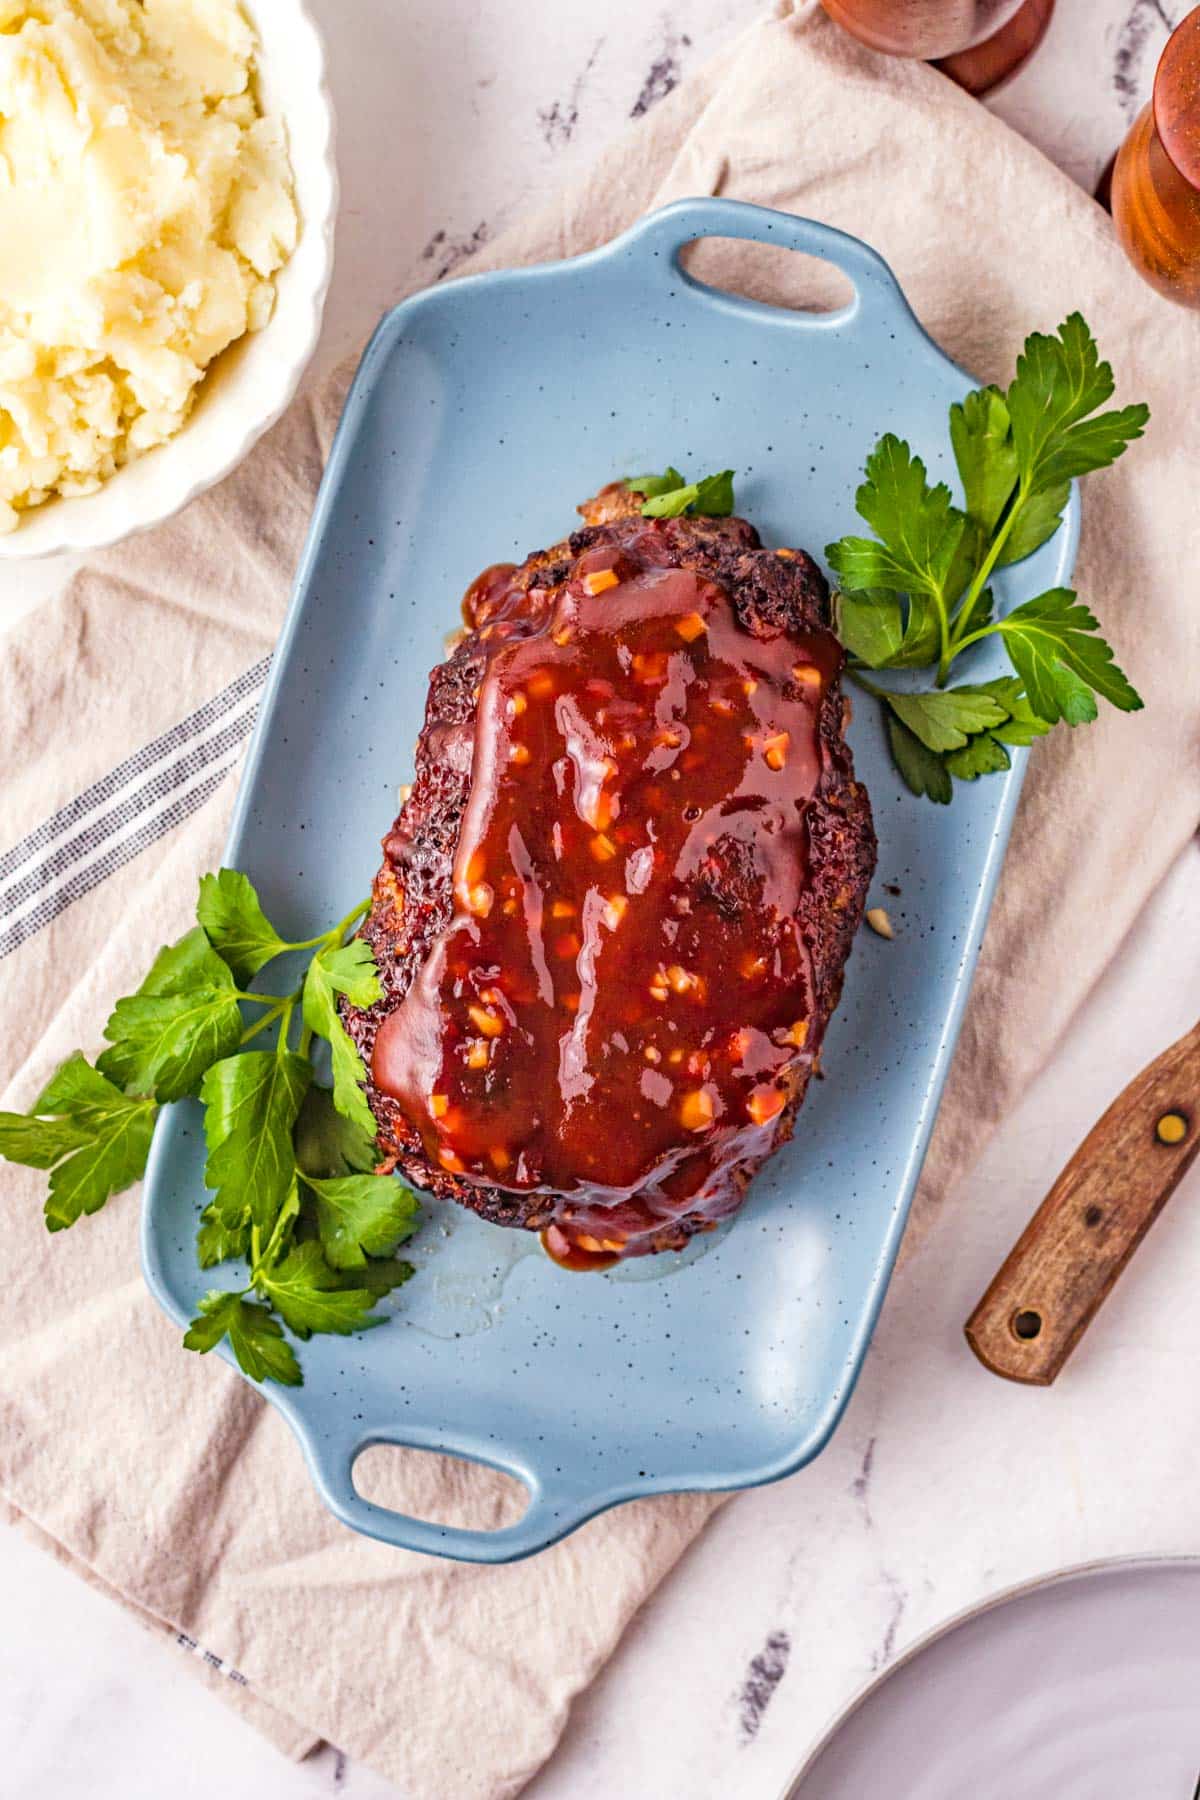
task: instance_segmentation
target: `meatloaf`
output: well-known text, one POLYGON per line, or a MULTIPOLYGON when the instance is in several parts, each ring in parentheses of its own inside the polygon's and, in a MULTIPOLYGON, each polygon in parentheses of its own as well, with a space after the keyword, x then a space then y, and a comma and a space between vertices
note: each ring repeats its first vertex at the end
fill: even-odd
POLYGON ((365 1060, 384 1166, 498 1224, 541 1231, 549 1253, 572 1267, 677 1247, 737 1209, 754 1170, 788 1137, 820 1052, 874 867, 875 843, 867 794, 854 778, 826 582, 803 550, 763 548, 752 525, 737 517, 644 518, 641 494, 614 483, 580 508, 586 524, 554 548, 485 571, 466 593, 462 641, 433 672, 413 784, 387 837, 363 933, 378 959, 385 998, 343 1017, 365 1060))

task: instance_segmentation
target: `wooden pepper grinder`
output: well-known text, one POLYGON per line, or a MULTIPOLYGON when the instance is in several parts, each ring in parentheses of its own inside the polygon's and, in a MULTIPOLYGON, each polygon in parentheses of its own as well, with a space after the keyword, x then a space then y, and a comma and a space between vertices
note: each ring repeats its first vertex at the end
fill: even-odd
POLYGON ((827 14, 859 40, 884 53, 932 61, 963 88, 975 95, 986 93, 1017 71, 1039 44, 1049 22, 1055 0, 821 0, 827 14))
POLYGON ((1142 111, 1117 155, 1111 181, 1111 208, 1118 238, 1137 271, 1164 296, 1183 305, 1200 308, 1200 10, 1197 6, 1171 34, 1156 72, 1151 101, 1142 111))

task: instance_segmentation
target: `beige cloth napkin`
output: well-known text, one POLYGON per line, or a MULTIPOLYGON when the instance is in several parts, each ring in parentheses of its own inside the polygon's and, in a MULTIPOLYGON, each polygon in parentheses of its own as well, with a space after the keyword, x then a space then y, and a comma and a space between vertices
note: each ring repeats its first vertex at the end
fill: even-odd
MULTIPOLYGON (((933 72, 862 52, 809 4, 758 24, 619 143, 583 185, 495 246, 475 267, 566 256, 609 238, 645 208, 683 195, 718 192, 818 216, 873 241, 893 265, 925 326, 956 358, 985 378, 1004 376, 1024 333, 1081 307, 1120 373, 1124 395, 1151 401, 1151 431, 1118 468, 1089 482, 1078 577, 1149 706, 1039 745, 917 1208, 917 1227, 1045 1060, 1200 816, 1200 663, 1193 373, 1200 364, 1200 319, 1172 310, 1130 274, 1103 214, 1040 155, 933 72)), ((488 1800, 516 1793, 552 1750, 570 1703, 717 1502, 689 1496, 622 1507, 525 1565, 478 1570, 396 1552, 346 1533, 319 1507, 283 1420, 224 1366, 187 1355, 139 1281, 136 1194, 51 1242, 40 1228, 41 1178, 4 1166, 5 1296, 0 1315, 0 1492, 33 1529, 144 1619, 212 1653, 191 1666, 294 1755, 323 1736, 395 1779, 410 1800, 488 1800)), ((197 873, 219 863, 251 681, 230 687, 267 654, 277 632, 339 399, 336 387, 299 406, 236 476, 165 529, 101 558, 7 641, 0 671, 6 774, 0 806, 0 846, 33 839, 31 901, 43 923, 6 957, 0 999, 6 1107, 27 1104, 54 1063, 78 1044, 94 1051, 109 1002, 140 976, 149 948, 187 928, 197 873), (156 813, 121 805, 141 780, 159 793, 156 813), (108 781, 112 769, 159 738, 158 747, 108 781)), ((477 1521, 504 1515, 491 1479, 413 1458, 389 1464, 391 1503, 477 1521)), ((745 246, 716 253, 715 272, 802 300, 812 271, 797 259, 760 268, 745 246)))

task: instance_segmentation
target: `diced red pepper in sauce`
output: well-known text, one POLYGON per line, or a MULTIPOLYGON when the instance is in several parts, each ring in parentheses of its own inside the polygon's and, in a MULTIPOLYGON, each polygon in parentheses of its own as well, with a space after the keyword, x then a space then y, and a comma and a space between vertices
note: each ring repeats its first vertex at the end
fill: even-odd
POLYGON ((804 1023, 813 1012, 809 960, 794 917, 807 879, 805 809, 821 774, 819 706, 841 660, 831 634, 753 636, 738 625, 728 593, 692 570, 659 566, 633 548, 588 551, 544 613, 506 612, 508 565, 484 572, 463 608, 472 628, 489 627, 474 732, 472 783, 454 864, 455 917, 433 945, 404 1001, 381 1025, 372 1059, 375 1084, 399 1103, 434 1163, 491 1188, 556 1196, 544 1242, 559 1262, 593 1268, 645 1249, 666 1223, 693 1212, 715 1223, 738 1205, 737 1166, 766 1153, 797 1077, 816 1053, 804 1023))

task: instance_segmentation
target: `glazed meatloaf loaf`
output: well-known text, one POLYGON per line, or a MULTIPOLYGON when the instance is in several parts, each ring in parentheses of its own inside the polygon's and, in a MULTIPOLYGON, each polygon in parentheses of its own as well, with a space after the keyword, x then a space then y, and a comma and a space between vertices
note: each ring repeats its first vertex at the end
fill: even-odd
POLYGON ((803 550, 764 550, 753 527, 739 517, 644 518, 639 494, 615 483, 579 509, 587 523, 564 544, 482 574, 464 598, 465 636, 433 674, 413 785, 387 837, 364 932, 377 957, 386 997, 369 1011, 344 1010, 364 1059, 386 1167, 498 1224, 541 1231, 549 1253, 574 1266, 679 1246, 737 1209, 752 1173, 790 1134, 838 995, 876 857, 867 793, 853 777, 826 582, 803 550))

